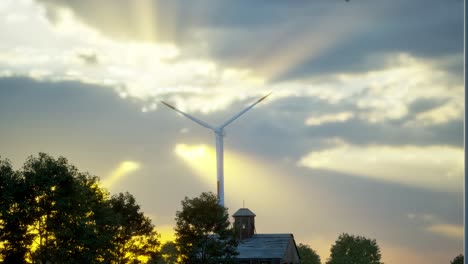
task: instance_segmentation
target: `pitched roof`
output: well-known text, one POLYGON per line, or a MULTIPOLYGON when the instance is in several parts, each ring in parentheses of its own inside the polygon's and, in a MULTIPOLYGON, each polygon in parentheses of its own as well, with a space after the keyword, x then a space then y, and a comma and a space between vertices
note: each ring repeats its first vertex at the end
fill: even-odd
POLYGON ((248 258, 277 258, 282 259, 286 252, 289 241, 294 238, 292 234, 254 234, 251 238, 240 241, 237 250, 239 255, 235 257, 241 259, 248 258))
POLYGON ((233 215, 233 217, 246 216, 251 216, 255 217, 256 215, 251 211, 247 208, 240 208, 240 209, 236 211, 233 215))

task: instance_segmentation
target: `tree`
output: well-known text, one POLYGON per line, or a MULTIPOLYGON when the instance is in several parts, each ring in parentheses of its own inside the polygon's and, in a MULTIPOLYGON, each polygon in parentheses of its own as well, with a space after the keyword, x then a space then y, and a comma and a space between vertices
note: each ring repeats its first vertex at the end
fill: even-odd
POLYGON ((34 234, 34 246, 31 244, 30 257, 34 262, 47 263, 77 263, 92 262, 107 257, 106 250, 111 248, 110 239, 112 237, 110 228, 102 228, 113 224, 110 218, 98 219, 99 212, 108 210, 106 204, 107 193, 98 187, 98 178, 85 173, 80 172, 63 157, 56 159, 44 153, 40 153, 38 157, 29 157, 25 163, 20 173, 26 187, 31 192, 27 200, 29 205, 29 214, 33 219, 29 229, 31 234, 34 234))
POLYGON ((227 209, 218 204, 218 198, 212 193, 202 193, 200 196, 192 199, 186 197, 182 202, 182 211, 176 211, 176 243, 182 263, 190 263, 195 264, 202 263, 206 264, 215 263, 229 263, 236 252, 237 241, 235 240, 234 231, 230 224, 227 209))
POLYGON ((329 264, 384 264, 380 261, 381 257, 380 249, 375 239, 369 239, 362 236, 355 236, 343 233, 339 237, 331 249, 331 255, 326 263, 329 264))
POLYGON ((449 263, 452 264, 463 264, 464 262, 464 256, 465 255, 461 254, 457 256, 449 263))
POLYGON ((128 263, 137 259, 141 262, 142 258, 149 258, 156 254, 156 250, 159 245, 157 234, 149 219, 140 212, 135 200, 130 194, 120 194, 109 198, 109 194, 99 186, 99 178, 80 172, 63 157, 56 159, 41 152, 37 157, 29 157, 20 171, 14 171, 8 160, 0 160, 0 262, 9 263, 128 263), (120 250, 120 255, 116 254, 116 250, 120 250))
POLYGON ((321 263, 320 256, 316 253, 317 252, 310 247, 310 246, 300 243, 297 247, 299 254, 299 255, 301 259, 301 263, 306 264, 319 264, 321 263))
POLYGON ((149 259, 154 258, 158 252, 159 242, 158 240, 159 236, 149 218, 145 216, 140 210, 140 206, 136 202, 135 198, 128 192, 112 196, 110 200, 110 204, 116 218, 115 233, 113 244, 113 253, 116 263, 126 263, 137 262, 140 258, 149 259))
POLYGON ((169 241, 162 245, 162 246, 160 250, 160 254, 158 259, 154 262, 157 264, 172 264, 177 263, 178 255, 178 253, 177 248, 175 243, 171 241, 169 241))
POLYGON ((10 161, 0 159, 0 261, 3 263, 25 263, 26 254, 34 236, 28 233, 28 226, 32 223, 32 218, 29 209, 28 198, 30 194, 19 174, 13 170, 10 161))

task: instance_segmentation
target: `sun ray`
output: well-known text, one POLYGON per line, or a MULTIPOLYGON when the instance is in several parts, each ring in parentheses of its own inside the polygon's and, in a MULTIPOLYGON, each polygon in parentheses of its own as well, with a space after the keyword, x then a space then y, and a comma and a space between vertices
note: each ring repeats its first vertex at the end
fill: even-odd
POLYGON ((119 165, 111 174, 103 179, 101 183, 103 187, 110 188, 133 172, 137 170, 141 167, 140 163, 132 161, 124 161, 119 164, 119 165))

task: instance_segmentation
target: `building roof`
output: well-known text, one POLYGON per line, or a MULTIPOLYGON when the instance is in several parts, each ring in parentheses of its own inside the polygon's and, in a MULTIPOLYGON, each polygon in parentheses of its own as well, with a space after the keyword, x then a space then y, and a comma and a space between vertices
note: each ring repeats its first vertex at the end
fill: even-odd
POLYGON ((247 208, 241 208, 233 214, 233 217, 250 216, 251 216, 255 217, 256 215, 251 211, 247 208))
POLYGON ((256 259, 277 258, 282 259, 287 249, 290 240, 294 238, 292 234, 254 234, 251 238, 240 241, 237 250, 239 254, 236 258, 241 259, 256 259))

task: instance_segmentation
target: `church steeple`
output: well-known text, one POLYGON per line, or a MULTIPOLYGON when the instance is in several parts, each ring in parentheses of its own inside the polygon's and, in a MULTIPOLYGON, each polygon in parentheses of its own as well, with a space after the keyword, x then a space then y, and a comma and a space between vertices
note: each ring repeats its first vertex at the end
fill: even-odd
POLYGON ((234 220, 234 227, 237 233, 238 239, 241 240, 247 239, 252 237, 255 233, 255 214, 247 208, 240 208, 237 212, 233 214, 234 220))

